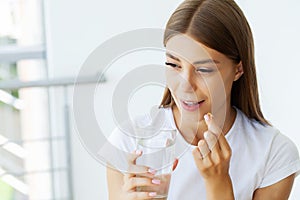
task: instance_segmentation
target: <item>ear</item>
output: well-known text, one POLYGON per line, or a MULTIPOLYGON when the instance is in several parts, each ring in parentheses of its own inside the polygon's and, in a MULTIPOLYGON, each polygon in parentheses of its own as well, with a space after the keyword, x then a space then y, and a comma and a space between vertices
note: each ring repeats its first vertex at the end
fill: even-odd
POLYGON ((234 81, 236 81, 243 75, 244 71, 243 70, 243 65, 241 60, 235 67, 236 69, 235 70, 235 74, 234 81))

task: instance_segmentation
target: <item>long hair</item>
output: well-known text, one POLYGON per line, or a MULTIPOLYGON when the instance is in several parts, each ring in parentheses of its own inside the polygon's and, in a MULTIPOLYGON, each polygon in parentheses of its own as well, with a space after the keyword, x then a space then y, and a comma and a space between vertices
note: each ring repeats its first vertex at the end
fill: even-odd
MULTIPOLYGON (((246 116, 263 124, 270 124, 263 116, 260 106, 256 73, 254 54, 254 46, 252 33, 249 25, 243 13, 237 4, 232 0, 185 0, 174 12, 167 23, 164 35, 164 47, 170 38, 179 33, 191 35, 196 40, 204 45, 217 51, 225 55, 236 63, 242 62, 244 74, 237 80, 233 82, 231 94, 231 105, 236 107, 243 111, 246 116)), ((161 102, 161 107, 169 107, 174 105, 174 101, 168 88, 166 88, 161 102)))

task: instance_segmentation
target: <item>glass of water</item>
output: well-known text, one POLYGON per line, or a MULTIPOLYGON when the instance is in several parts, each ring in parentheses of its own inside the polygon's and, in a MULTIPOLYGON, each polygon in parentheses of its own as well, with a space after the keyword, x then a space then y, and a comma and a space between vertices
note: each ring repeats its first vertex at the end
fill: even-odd
POLYGON ((149 186, 145 187, 137 187, 137 191, 152 192, 156 192, 157 195, 151 199, 161 199, 159 200, 167 199, 171 177, 172 169, 175 158, 176 129, 161 128, 158 130, 152 130, 148 129, 139 129, 140 137, 137 138, 137 148, 143 152, 142 156, 137 159, 136 164, 141 165, 147 166, 156 171, 155 178, 160 180, 160 184, 152 187, 149 186), (148 134, 151 132, 153 134, 148 134))

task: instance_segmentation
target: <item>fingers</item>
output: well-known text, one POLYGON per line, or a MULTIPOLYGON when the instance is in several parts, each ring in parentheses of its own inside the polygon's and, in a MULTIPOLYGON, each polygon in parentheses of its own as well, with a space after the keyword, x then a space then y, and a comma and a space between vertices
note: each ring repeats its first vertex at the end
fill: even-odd
POLYGON ((141 156, 142 155, 142 151, 141 150, 137 150, 132 153, 128 154, 128 155, 127 159, 129 163, 135 164, 137 158, 141 156))
POLYGON ((207 148, 208 148, 206 144, 206 147, 202 148, 202 145, 205 146, 205 142, 204 140, 200 140, 198 144, 198 147, 193 150, 192 152, 194 160, 196 164, 196 165, 200 172, 205 169, 205 164, 210 163, 211 163, 211 159, 209 158, 209 154, 205 154, 207 155, 205 156, 202 155, 206 152, 201 152, 202 149, 207 148))
POLYGON ((126 191, 130 191, 133 190, 137 187, 152 187, 158 185, 160 185, 161 181, 158 179, 153 178, 153 179, 148 178, 144 177, 132 177, 124 181, 124 188, 122 188, 126 191))
POLYGON ((151 178, 153 178, 156 172, 157 171, 146 166, 138 165, 136 165, 136 162, 137 158, 141 156, 143 151, 137 150, 136 151, 128 156, 128 161, 129 165, 128 166, 128 170, 125 176, 130 177, 137 176, 135 175, 143 176, 151 178))
POLYGON ((160 179, 154 177, 156 173, 156 170, 154 170, 146 166, 136 165, 136 160, 142 155, 142 151, 138 150, 135 151, 135 152, 129 155, 127 159, 129 164, 128 168, 128 172, 124 174, 123 182, 124 182, 122 189, 126 198, 124 199, 141 200, 151 199, 153 198, 157 195, 157 191, 159 191, 156 187, 162 184, 163 187, 164 182, 163 184, 160 179))
POLYGON ((144 176, 151 177, 155 175, 156 172, 157 171, 146 166, 131 164, 133 165, 130 165, 128 169, 128 173, 133 174, 139 175, 140 176, 144 176))
POLYGON ((208 129, 204 134, 204 139, 200 140, 197 147, 193 151, 193 156, 197 167, 204 179, 209 180, 213 180, 217 176, 221 177, 228 175, 229 166, 231 154, 231 150, 229 145, 226 139, 222 133, 222 131, 214 121, 211 114, 208 114, 204 116, 208 129))
POLYGON ((218 140, 214 134, 210 131, 209 130, 205 132, 204 135, 205 140, 200 140, 198 143, 198 147, 203 158, 207 156, 210 152, 217 152, 217 154, 220 150, 219 143, 218 145, 218 140))
POLYGON ((204 137, 210 150, 212 151, 212 156, 217 158, 220 155, 226 160, 230 159, 231 155, 231 150, 230 146, 227 141, 221 129, 217 124, 214 119, 211 113, 208 113, 204 116, 205 120, 209 130, 204 133, 204 137))
POLYGON ((133 192, 135 193, 130 193, 129 195, 129 199, 136 200, 143 200, 150 199, 152 196, 152 198, 156 196, 158 194, 155 192, 133 192))
MULTIPOLYGON (((154 186, 160 185, 162 181, 154 177, 155 172, 148 172, 146 173, 142 173, 138 174, 130 173, 124 174, 124 183, 122 189, 128 196, 129 197, 128 199, 136 200, 137 199, 149 199, 152 197, 156 196, 156 192, 152 191, 146 191, 140 192, 142 191, 136 191, 137 186, 138 187, 147 188, 147 187, 151 188, 155 188, 154 186)), ((143 171, 148 168, 143 166, 137 166, 133 165, 131 166, 135 166, 135 171, 143 171)))
POLYGON ((200 168, 198 167, 202 166, 202 158, 203 160, 201 153, 199 149, 199 146, 198 148, 194 148, 192 152, 193 156, 195 162, 197 167, 200 168))
POLYGON ((210 152, 210 150, 207 144, 204 140, 200 140, 198 143, 198 147, 201 154, 202 158, 206 157, 210 152))
POLYGON ((221 128, 217 125, 213 118, 212 114, 210 113, 208 113, 204 116, 205 120, 205 121, 208 127, 208 131, 209 131, 214 134, 214 135, 218 137, 218 141, 219 147, 221 150, 221 151, 225 151, 225 152, 230 150, 230 147, 223 133, 222 132, 221 128))
POLYGON ((204 137, 207 144, 210 150, 213 151, 214 147, 215 149, 215 146, 217 151, 220 147, 219 146, 217 137, 209 130, 205 132, 204 133, 204 137))
POLYGON ((198 143, 199 153, 201 154, 202 158, 204 158, 211 152, 212 156, 217 158, 221 155, 222 156, 224 155, 225 158, 230 157, 231 153, 231 149, 226 139, 222 133, 222 132, 221 128, 217 125, 213 118, 212 114, 209 113, 204 116, 208 129, 204 134, 204 139, 206 140, 200 140, 198 143))
POLYGON ((141 176, 144 177, 153 178, 155 176, 156 172, 156 170, 154 170, 146 166, 136 165, 132 164, 131 166, 130 164, 128 171, 125 175, 127 177, 141 176))
POLYGON ((125 199, 130 199, 134 200, 141 199, 148 199, 153 198, 157 195, 157 191, 159 191, 159 186, 164 184, 160 179, 156 178, 142 177, 134 176, 130 176, 130 174, 126 174, 124 177, 124 183, 122 189, 126 195, 128 197, 125 199))
POLYGON ((232 152, 230 146, 227 141, 224 135, 222 134, 220 134, 219 139, 219 145, 223 155, 226 160, 230 159, 232 152))
POLYGON ((211 113, 206 113, 208 114, 204 115, 204 118, 206 123, 208 127, 208 130, 215 134, 215 135, 219 136, 222 132, 222 130, 216 123, 213 119, 213 117, 211 113))

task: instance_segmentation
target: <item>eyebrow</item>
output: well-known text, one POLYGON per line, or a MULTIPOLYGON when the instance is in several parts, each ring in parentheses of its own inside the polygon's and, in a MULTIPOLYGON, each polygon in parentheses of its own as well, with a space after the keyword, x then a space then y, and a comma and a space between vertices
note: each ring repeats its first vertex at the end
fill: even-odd
MULTIPOLYGON (((197 64, 203 64, 212 63, 216 64, 217 63, 221 63, 217 60, 211 59, 206 59, 202 60, 196 61, 192 64, 196 65, 197 64)), ((166 52, 166 56, 167 56, 175 60, 180 62, 180 59, 176 57, 168 52, 166 52)))

